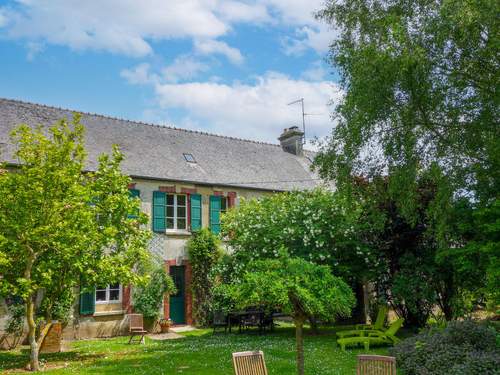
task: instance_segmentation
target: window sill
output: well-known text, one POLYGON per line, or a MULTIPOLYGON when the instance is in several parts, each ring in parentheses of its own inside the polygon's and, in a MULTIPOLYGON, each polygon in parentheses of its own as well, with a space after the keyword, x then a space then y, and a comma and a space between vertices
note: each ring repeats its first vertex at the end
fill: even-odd
POLYGON ((168 235, 181 236, 191 236, 192 233, 190 231, 184 230, 167 230, 166 233, 167 237, 168 235))
POLYGON ((116 310, 112 311, 104 311, 96 312, 92 315, 96 317, 102 316, 106 316, 119 315, 125 314, 126 311, 124 310, 116 310))

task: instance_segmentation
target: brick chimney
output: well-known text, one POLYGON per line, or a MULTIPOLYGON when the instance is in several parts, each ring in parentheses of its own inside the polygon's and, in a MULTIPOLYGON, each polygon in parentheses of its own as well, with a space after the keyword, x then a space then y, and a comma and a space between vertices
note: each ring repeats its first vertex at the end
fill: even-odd
POLYGON ((283 132, 279 138, 280 144, 284 151, 298 156, 302 155, 303 149, 303 139, 304 133, 296 126, 294 126, 289 128, 285 128, 283 132))

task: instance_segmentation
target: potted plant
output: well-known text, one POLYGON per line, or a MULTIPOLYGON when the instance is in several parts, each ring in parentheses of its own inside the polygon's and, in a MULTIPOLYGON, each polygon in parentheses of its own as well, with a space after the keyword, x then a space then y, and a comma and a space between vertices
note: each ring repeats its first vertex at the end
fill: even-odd
POLYGON ((169 318, 170 319, 161 318, 159 322, 161 329, 161 333, 168 333, 170 328, 172 324, 172 320, 169 318))
POLYGON ((151 272, 151 276, 147 285, 135 289, 133 298, 134 304, 134 311, 143 314, 144 320, 144 328, 151 332, 156 327, 156 323, 158 320, 163 302, 164 295, 175 293, 176 289, 171 277, 166 273, 163 267, 159 266, 151 272))

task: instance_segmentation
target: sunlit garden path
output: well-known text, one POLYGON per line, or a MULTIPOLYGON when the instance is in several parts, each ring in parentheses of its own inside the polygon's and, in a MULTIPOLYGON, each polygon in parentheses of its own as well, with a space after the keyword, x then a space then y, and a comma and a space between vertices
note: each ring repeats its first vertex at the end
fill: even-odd
MULTIPOLYGON (((278 328, 275 333, 260 336, 256 333, 242 334, 220 334, 212 335, 212 330, 199 330, 183 333, 183 339, 161 341, 147 340, 145 345, 128 345, 126 337, 96 340, 76 341, 71 344, 69 351, 55 355, 42 356, 42 361, 50 374, 145 374, 228 375, 233 374, 231 359, 231 352, 259 349, 264 351, 270 375, 277 374, 289 375, 295 373, 295 344, 293 328, 278 328)), ((317 336, 307 335, 305 341, 306 374, 330 375, 337 374, 355 374, 356 355, 365 351, 360 349, 343 352, 335 345, 335 335, 333 330, 322 330, 317 336)), ((25 364, 28 355, 26 350, 10 352, 0 352, 0 372, 13 373, 20 373, 19 369, 25 364)), ((386 354, 387 348, 376 349, 371 353, 386 354)))

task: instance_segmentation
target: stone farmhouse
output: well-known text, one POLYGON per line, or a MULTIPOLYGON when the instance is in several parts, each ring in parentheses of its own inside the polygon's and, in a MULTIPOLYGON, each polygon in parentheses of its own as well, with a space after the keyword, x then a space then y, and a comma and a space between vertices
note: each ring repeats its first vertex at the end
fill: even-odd
MULTIPOLYGON (((115 143, 126 156, 121 169, 133 179, 129 187, 131 194, 140 198, 142 210, 149 215, 153 237, 149 245, 150 251, 161 257, 177 285, 178 293, 164 300, 164 317, 169 317, 177 324, 192 324, 192 301, 190 289, 190 265, 185 245, 193 230, 208 226, 214 233, 219 233, 221 214, 239 203, 240 198, 250 198, 297 189, 311 189, 320 184, 318 178, 310 169, 314 153, 302 149, 303 133, 296 127, 286 128, 279 138, 279 144, 271 144, 114 118, 96 114, 82 113, 82 122, 86 128, 86 148, 88 155, 88 170, 96 169, 98 154, 109 153, 115 143)), ((66 327, 65 336, 79 338, 117 335, 127 329, 126 315, 133 311, 130 286, 122 285, 97 286, 93 293, 82 294, 75 309, 77 316, 73 327, 66 327)), ((69 110, 7 99, 0 99, 0 157, 14 167, 17 161, 12 158, 13 146, 9 142, 9 133, 17 125, 23 123, 33 126, 40 124, 47 126, 64 117, 71 118, 74 112, 69 110)), ((0 300, 0 331, 5 320, 5 308, 0 300)))

